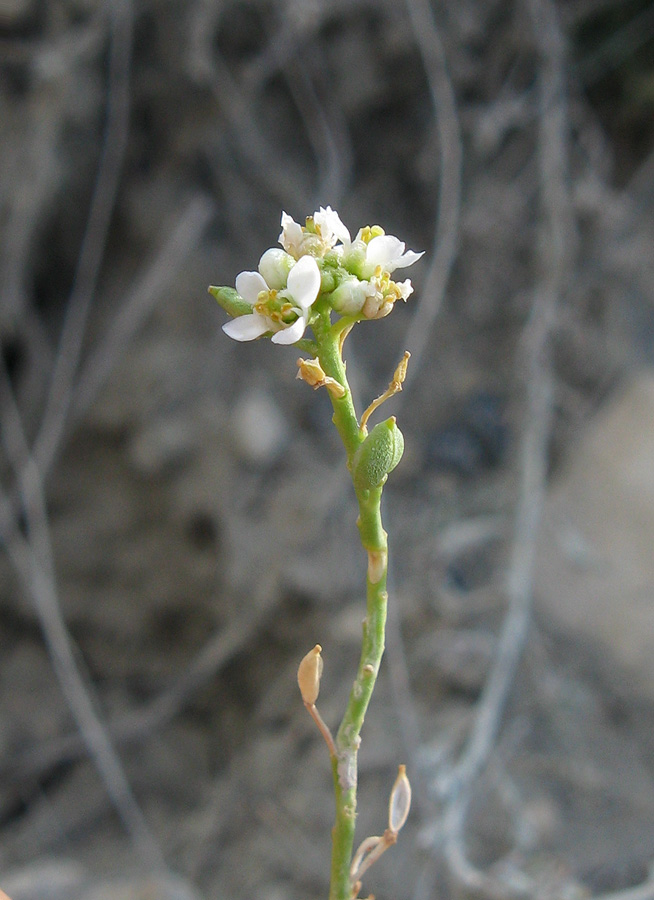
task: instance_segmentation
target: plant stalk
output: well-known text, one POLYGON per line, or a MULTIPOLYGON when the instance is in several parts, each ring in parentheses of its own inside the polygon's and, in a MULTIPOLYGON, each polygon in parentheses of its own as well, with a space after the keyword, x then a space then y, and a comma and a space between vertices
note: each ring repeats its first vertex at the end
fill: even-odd
MULTIPOLYGON (((369 490, 355 490, 359 509, 358 526, 363 547, 368 552, 367 609, 363 625, 362 649, 357 672, 349 697, 345 713, 335 739, 336 754, 332 762, 336 807, 335 823, 332 832, 332 858, 329 900, 352 900, 350 869, 353 853, 357 803, 358 750, 361 742, 360 733, 377 677, 384 650, 387 606, 387 535, 382 526, 381 507, 382 486, 369 490)), ((342 342, 330 326, 329 313, 325 312, 314 325, 319 361, 325 373, 339 382, 346 392, 340 399, 330 394, 334 411, 333 419, 345 446, 348 466, 351 472, 353 455, 367 435, 358 422, 341 354, 342 342)))

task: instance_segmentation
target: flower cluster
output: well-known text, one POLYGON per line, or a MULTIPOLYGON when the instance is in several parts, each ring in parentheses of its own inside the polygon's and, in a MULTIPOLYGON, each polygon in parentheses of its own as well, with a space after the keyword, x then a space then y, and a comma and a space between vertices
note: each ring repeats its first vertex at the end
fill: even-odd
POLYGON ((406 300, 413 291, 410 279, 395 283, 391 277, 394 271, 412 265, 424 254, 405 249, 405 244, 378 226, 367 226, 359 230, 354 240, 336 212, 330 206, 317 210, 302 226, 284 212, 281 219, 280 248, 270 248, 262 255, 257 271, 241 272, 236 279, 236 300, 225 301, 224 289, 212 288, 212 293, 235 318, 222 327, 236 341, 250 341, 269 333, 274 344, 293 344, 300 340, 311 323, 316 302, 323 297, 328 308, 353 320, 381 318, 389 314, 398 299, 406 300))

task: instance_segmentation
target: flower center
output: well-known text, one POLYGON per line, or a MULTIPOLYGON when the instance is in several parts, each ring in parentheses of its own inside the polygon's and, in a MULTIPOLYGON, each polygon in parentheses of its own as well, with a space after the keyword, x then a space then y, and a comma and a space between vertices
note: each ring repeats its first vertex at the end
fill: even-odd
POLYGON ((375 288, 377 298, 385 304, 393 304, 398 300, 403 298, 402 290, 398 284, 392 280, 389 274, 378 265, 373 275, 370 280, 371 285, 375 288))
POLYGON ((298 318, 298 309, 292 304, 288 298, 282 295, 276 290, 262 291, 258 294, 257 300, 253 308, 256 313, 267 317, 277 324, 284 326, 291 324, 298 318))

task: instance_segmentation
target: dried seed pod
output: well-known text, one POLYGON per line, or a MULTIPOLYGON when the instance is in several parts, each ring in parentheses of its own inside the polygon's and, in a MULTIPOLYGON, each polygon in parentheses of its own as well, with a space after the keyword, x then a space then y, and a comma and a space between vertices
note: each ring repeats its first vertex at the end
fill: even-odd
POLYGON ((302 698, 305 704, 311 705, 315 704, 319 694, 320 680, 323 668, 323 661, 321 655, 322 647, 317 643, 314 648, 305 655, 298 668, 297 678, 302 698))
POLYGON ((406 772, 405 764, 398 767, 398 775, 391 791, 389 806, 389 830, 397 835, 405 823, 409 813, 411 802, 411 787, 406 772))
POLYGON ((371 854, 383 840, 383 836, 370 836, 362 842, 354 855, 352 859, 350 870, 350 878, 353 883, 358 880, 359 875, 361 871, 364 860, 370 857, 371 854))

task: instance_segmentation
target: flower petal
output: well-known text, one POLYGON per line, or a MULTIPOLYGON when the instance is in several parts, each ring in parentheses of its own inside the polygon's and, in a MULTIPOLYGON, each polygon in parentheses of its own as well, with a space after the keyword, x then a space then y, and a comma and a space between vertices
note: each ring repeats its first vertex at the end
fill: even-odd
POLYGON ((411 250, 405 251, 405 244, 396 237, 391 235, 380 235, 371 239, 367 247, 366 258, 367 268, 373 270, 379 264, 386 272, 391 273, 397 268, 403 268, 411 265, 421 258, 424 252, 418 253, 411 250))
MULTIPOLYGON (((314 215, 313 218, 316 225, 320 226, 322 236, 329 242, 332 242, 332 238, 339 240, 344 244, 349 245, 351 242, 351 237, 349 231, 340 218, 337 212, 329 206, 325 208, 321 207, 314 215)), ((336 243, 335 239, 332 243, 336 243)))
POLYGON ((398 268, 403 268, 411 265, 418 261, 424 254, 425 251, 419 252, 408 250, 399 258, 393 259, 393 269, 398 268))
POLYGON ((235 283, 236 290, 244 300, 253 305, 257 302, 258 294, 262 291, 268 291, 269 288, 264 279, 259 272, 244 271, 237 276, 235 283))
POLYGON ((290 271, 287 281, 288 293, 303 311, 307 311, 316 300, 321 284, 321 278, 320 271, 315 259, 310 256, 303 256, 290 271))
POLYGON ((397 287, 399 291, 400 296, 405 302, 413 292, 413 287, 411 283, 410 279, 406 279, 402 282, 398 282, 397 287))
POLYGON ((306 321, 304 316, 300 316, 296 321, 286 328, 274 334, 271 339, 274 343, 282 345, 288 345, 293 344, 302 337, 306 328, 306 321))
POLYGON ((235 318, 226 323, 222 326, 225 333, 232 339, 242 342, 254 340, 271 330, 271 324, 265 316, 254 313, 235 318))
POLYGON ((286 212, 282 212, 281 221, 282 230, 279 236, 278 241, 287 252, 292 252, 292 248, 296 248, 300 245, 303 235, 302 226, 294 221, 286 212))
POLYGON ((371 239, 367 246, 366 261, 373 268, 379 265, 387 271, 392 271, 388 266, 401 257, 406 245, 396 237, 389 235, 380 235, 371 239))
POLYGON ((280 248, 269 248, 261 257, 258 267, 259 272, 262 276, 270 289, 280 290, 286 287, 287 277, 291 267, 295 264, 295 260, 284 250, 280 248))

